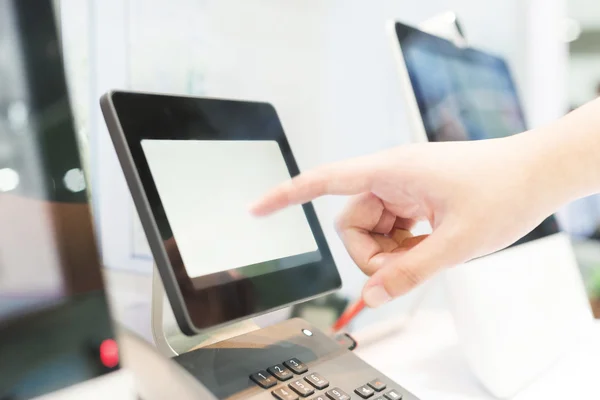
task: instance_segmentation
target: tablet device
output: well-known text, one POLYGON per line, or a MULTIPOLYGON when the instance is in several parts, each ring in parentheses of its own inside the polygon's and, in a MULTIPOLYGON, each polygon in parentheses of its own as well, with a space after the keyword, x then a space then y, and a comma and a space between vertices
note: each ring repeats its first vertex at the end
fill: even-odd
POLYGON ((102 96, 101 105, 105 119, 168 297, 181 330, 189 336, 206 329, 264 313, 330 292, 340 287, 341 281, 312 204, 294 206, 268 217, 252 217, 248 207, 266 191, 298 174, 298 168, 276 112, 270 104, 262 103, 127 92, 112 92, 102 96))
MULTIPOLYGON (((400 58, 401 75, 404 79, 404 94, 408 101, 408 109, 416 111, 410 115, 414 133, 422 137, 414 139, 420 141, 440 142, 447 141, 480 140, 505 137, 528 130, 522 108, 510 69, 504 58, 471 47, 459 46, 445 39, 395 21, 393 30, 395 50, 400 58)), ((515 246, 559 233, 560 229, 554 216, 550 216, 533 230, 510 246, 515 246)))

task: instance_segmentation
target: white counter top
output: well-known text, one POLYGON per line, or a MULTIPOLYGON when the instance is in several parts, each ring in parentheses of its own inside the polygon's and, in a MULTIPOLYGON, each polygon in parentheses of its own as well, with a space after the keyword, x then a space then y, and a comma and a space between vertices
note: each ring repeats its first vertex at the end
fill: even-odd
MULTIPOLYGON (((444 311, 428 311, 422 310, 403 328, 401 324, 383 324, 354 333, 359 345, 355 351, 362 358, 424 400, 482 400, 495 399, 479 383, 472 374, 461 352, 451 315, 444 311)), ((534 382, 511 399, 513 400, 554 399, 572 398, 583 399, 600 399, 599 361, 600 363, 600 320, 590 334, 590 339, 584 342, 574 344, 573 349, 534 382)))

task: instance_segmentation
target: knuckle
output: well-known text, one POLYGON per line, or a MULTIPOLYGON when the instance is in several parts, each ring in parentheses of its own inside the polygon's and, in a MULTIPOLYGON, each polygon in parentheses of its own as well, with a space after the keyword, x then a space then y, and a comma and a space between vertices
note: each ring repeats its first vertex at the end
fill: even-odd
POLYGON ((419 273, 417 269, 406 266, 400 266, 395 268, 394 274, 392 276, 392 280, 391 285, 394 289, 391 294, 398 296, 403 294, 410 290, 412 290, 423 282, 425 278, 423 274, 419 273))
POLYGON ((411 289, 421 284, 424 280, 424 276, 418 272, 415 268, 401 268, 400 272, 404 279, 406 283, 411 289))

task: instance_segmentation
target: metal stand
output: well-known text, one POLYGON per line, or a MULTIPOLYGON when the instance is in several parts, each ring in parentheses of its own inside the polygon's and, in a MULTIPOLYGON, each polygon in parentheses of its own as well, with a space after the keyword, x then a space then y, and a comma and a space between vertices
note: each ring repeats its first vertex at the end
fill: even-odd
POLYGON ((159 352, 168 357, 174 357, 192 350, 202 347, 246 333, 259 329, 259 326, 251 319, 203 334, 194 336, 187 336, 180 330, 165 293, 164 287, 156 266, 154 265, 153 272, 151 314, 151 325, 154 342, 159 352))

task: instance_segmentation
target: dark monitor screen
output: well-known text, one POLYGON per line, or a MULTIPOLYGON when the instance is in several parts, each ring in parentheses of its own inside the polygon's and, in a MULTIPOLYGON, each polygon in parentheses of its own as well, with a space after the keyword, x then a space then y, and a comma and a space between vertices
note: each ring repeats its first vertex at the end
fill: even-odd
MULTIPOLYGON (((527 127, 514 82, 507 64, 503 58, 471 48, 460 47, 447 40, 434 36, 400 23, 396 23, 396 32, 410 80, 428 140, 433 142, 488 139, 505 137, 525 131, 527 127)), ((515 244, 523 243, 559 232, 555 217, 551 216, 530 233, 515 244)))
POLYGON ((106 300, 83 171, 67 91, 52 1, 40 0, 0 0, 0 399, 25 399, 56 390, 109 372, 118 368, 113 331, 106 300))

